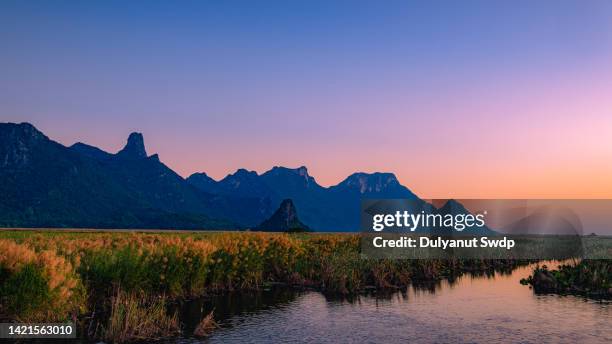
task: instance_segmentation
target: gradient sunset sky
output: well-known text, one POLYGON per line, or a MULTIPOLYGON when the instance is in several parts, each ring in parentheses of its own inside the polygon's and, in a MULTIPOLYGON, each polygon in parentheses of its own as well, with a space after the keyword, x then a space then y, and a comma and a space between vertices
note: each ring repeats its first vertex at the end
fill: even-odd
POLYGON ((402 183, 424 198, 612 198, 612 1, 165 1, 5 1, 0 1, 0 122, 30 122, 53 139, 67 145, 80 141, 114 152, 120 149, 131 131, 143 132, 149 154, 159 153, 161 160, 184 176, 201 170, 218 179, 240 167, 263 172, 275 165, 294 167, 305 165, 321 185, 334 185, 353 172, 393 171, 402 183))

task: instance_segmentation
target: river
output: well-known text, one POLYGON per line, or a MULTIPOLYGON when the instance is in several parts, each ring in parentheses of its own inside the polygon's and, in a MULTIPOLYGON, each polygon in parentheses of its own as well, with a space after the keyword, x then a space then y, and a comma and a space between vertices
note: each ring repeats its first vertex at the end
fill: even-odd
POLYGON ((221 326, 205 339, 198 339, 187 336, 177 340, 181 343, 224 343, 241 342, 264 343, 271 342, 290 343, 303 342, 326 343, 354 342, 377 343, 464 343, 612 343, 612 302, 590 300, 575 296, 537 295, 527 286, 520 285, 519 280, 532 272, 532 265, 515 269, 510 273, 479 276, 464 275, 451 282, 446 281, 424 286, 412 286, 405 291, 381 295, 362 295, 349 299, 329 297, 314 291, 295 291, 284 288, 277 288, 256 293, 237 293, 194 301, 183 307, 181 317, 191 331, 202 314, 212 309, 221 326))

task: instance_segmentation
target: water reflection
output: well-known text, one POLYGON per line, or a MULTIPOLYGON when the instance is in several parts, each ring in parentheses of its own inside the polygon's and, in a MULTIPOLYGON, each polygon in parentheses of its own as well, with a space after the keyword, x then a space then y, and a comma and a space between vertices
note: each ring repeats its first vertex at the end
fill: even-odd
POLYGON ((178 305, 179 309, 179 314, 181 321, 184 325, 184 331, 191 334, 201 319, 211 311, 214 311, 214 316, 216 320, 226 325, 230 325, 230 323, 224 323, 224 320, 229 319, 237 315, 246 316, 253 313, 264 312, 273 308, 281 308, 285 305, 295 300, 301 293, 291 289, 285 288, 272 288, 268 290, 245 292, 235 292, 227 294, 208 297, 184 302, 178 305))
MULTIPOLYGON (((299 292, 285 289, 274 289, 257 293, 237 293, 186 304, 181 317, 188 323, 187 333, 192 330, 202 313, 215 308, 215 318, 222 323, 222 328, 213 333, 205 342, 322 342, 327 343, 368 341, 397 343, 462 342, 579 343, 609 343, 612 339, 612 315, 609 302, 599 302, 571 296, 536 295, 527 287, 519 284, 520 279, 529 275, 532 267, 522 267, 513 271, 460 276, 448 281, 416 284, 404 290, 391 293, 373 293, 346 298, 327 295, 312 291, 299 292)), ((181 342, 201 342, 193 338, 183 338, 181 342)), ((547 263, 551 268, 556 264, 547 263)))

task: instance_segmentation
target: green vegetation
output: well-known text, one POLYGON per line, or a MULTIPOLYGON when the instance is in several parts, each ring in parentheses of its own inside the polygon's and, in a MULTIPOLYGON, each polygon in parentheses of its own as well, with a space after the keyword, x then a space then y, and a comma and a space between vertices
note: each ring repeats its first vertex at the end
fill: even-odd
POLYGON ((521 283, 533 285, 535 292, 542 293, 578 294, 593 297, 609 298, 612 297, 612 260, 584 260, 578 263, 563 265, 556 270, 548 270, 548 266, 537 267, 529 278, 522 280, 521 283))
POLYGON ((78 321, 80 336, 114 342, 156 338, 178 334, 179 327, 176 315, 167 312, 166 303, 181 299, 241 289, 256 289, 271 283, 280 283, 301 288, 313 288, 328 293, 352 294, 367 289, 405 288, 409 283, 455 277, 465 272, 480 273, 497 269, 510 269, 522 262, 513 260, 471 260, 449 259, 408 260, 364 259, 360 254, 359 235, 336 234, 211 233, 76 232, 32 231, 1 231, 0 236, 0 315, 4 318, 25 321, 58 321, 70 319, 78 321))
POLYGON ((57 321, 66 319, 83 311, 81 307, 84 303, 84 288, 71 263, 65 258, 60 256, 49 250, 35 250, 30 247, 7 240, 0 240, 0 314, 3 318, 7 317, 25 321, 57 321))
POLYGON ((164 297, 157 298, 146 294, 126 293, 119 290, 111 300, 111 311, 107 326, 103 329, 101 337, 108 342, 122 342, 134 340, 141 340, 153 338, 157 338, 180 334, 180 327, 177 314, 167 315, 166 298, 164 297))

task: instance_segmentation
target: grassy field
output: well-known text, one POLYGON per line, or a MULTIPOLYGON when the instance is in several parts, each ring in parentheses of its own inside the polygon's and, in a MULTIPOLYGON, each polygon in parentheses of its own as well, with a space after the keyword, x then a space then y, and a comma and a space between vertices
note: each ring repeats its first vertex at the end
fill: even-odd
POLYGON ((31 321, 44 322, 72 320, 78 324, 81 337, 117 342, 176 335, 181 331, 177 315, 167 313, 168 304, 177 300, 241 289, 256 289, 266 285, 278 283, 301 288, 313 288, 328 293, 351 294, 367 289, 403 288, 413 281, 429 281, 454 277, 466 272, 480 273, 500 269, 510 269, 523 262, 511 260, 471 260, 451 259, 405 260, 365 259, 361 257, 359 236, 350 234, 284 234, 236 232, 115 232, 75 231, 0 231, 0 317, 8 321, 31 321))

